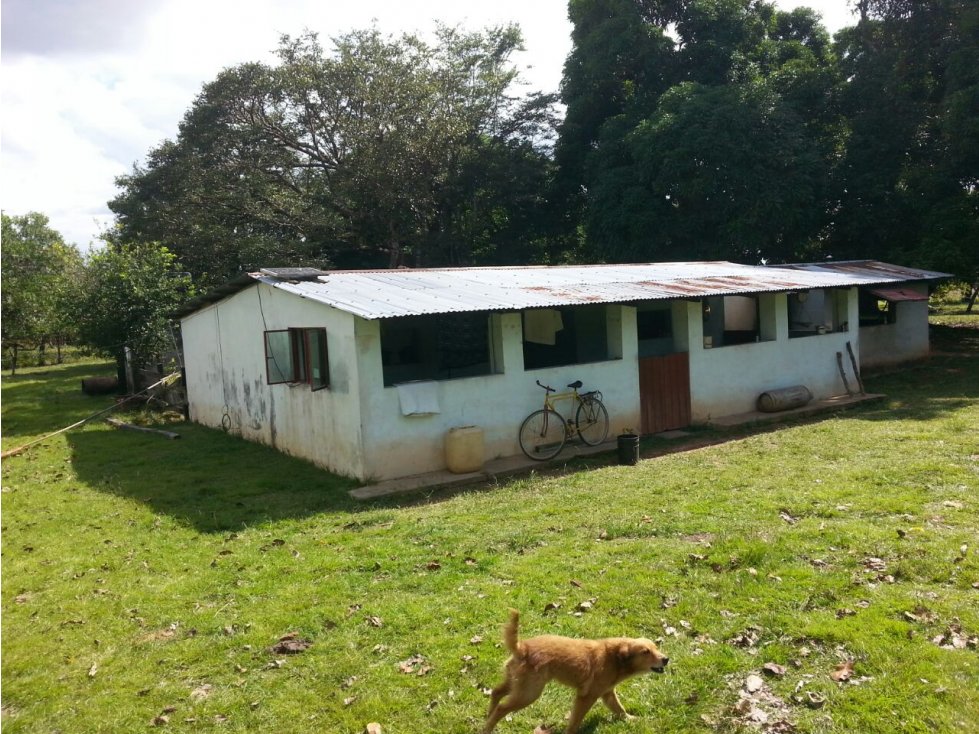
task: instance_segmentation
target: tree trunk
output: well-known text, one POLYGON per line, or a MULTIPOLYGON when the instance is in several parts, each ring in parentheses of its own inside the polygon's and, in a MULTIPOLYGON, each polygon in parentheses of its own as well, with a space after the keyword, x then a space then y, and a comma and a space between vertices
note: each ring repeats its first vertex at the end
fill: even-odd
POLYGON ((398 240, 392 235, 389 245, 389 269, 396 269, 402 265, 402 256, 403 254, 398 240))
POLYGON ((978 296, 979 296, 979 280, 973 284, 966 309, 966 313, 971 313, 978 296))
POLYGON ((56 364, 60 365, 63 364, 63 353, 62 355, 63 338, 58 336, 55 340, 56 348, 56 364))
POLYGON ((38 366, 41 367, 45 366, 45 359, 46 337, 42 336, 40 339, 38 346, 38 366))
POLYGON ((11 375, 15 375, 18 364, 18 353, 19 345, 15 342, 11 347, 12 354, 11 375))

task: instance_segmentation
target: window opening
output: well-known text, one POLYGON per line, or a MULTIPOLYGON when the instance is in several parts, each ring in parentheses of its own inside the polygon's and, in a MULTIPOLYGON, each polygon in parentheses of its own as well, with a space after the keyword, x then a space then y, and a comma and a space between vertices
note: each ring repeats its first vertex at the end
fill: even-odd
POLYGON ((672 313, 671 309, 668 305, 666 308, 641 308, 636 312, 637 324, 638 352, 640 357, 668 355, 675 351, 673 336, 672 313))
POLYGON ((705 346, 718 347, 752 343, 761 341, 759 318, 759 299, 755 296, 716 296, 703 299, 702 306, 705 346))
POLYGON ((892 324, 896 322, 896 305, 864 289, 859 290, 859 323, 861 327, 892 324))
POLYGON ((838 289, 813 289, 787 294, 787 300, 790 339, 824 334, 846 330, 846 291, 838 289))
POLYGON ((607 308, 603 305, 553 309, 534 309, 523 312, 523 351, 525 370, 610 360, 608 343, 607 308))
POLYGON ((467 312, 383 319, 381 323, 381 343, 384 384, 388 386, 412 380, 442 380, 493 374, 490 341, 489 314, 485 312, 467 312))

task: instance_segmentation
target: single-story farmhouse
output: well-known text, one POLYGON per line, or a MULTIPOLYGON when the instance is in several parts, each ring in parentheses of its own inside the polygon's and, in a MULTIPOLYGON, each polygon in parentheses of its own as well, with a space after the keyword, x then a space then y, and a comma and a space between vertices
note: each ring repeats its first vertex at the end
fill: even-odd
POLYGON ((603 393, 612 435, 628 427, 649 434, 753 410, 760 392, 804 384, 818 400, 846 392, 837 357, 849 344, 862 367, 911 360, 928 355, 927 300, 930 286, 947 275, 868 261, 752 267, 721 262, 543 267, 504 267, 328 272, 311 269, 270 269, 248 274, 188 303, 181 315, 190 418, 273 446, 341 474, 377 481, 445 468, 444 440, 453 427, 477 426, 483 430, 486 459, 519 454, 518 426, 544 399, 536 381, 562 388, 576 379, 603 393))

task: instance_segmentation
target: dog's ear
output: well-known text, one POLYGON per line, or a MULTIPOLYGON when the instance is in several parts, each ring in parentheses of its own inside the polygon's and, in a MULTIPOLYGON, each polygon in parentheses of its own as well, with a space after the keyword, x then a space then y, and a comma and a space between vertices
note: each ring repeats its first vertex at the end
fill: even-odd
POLYGON ((635 653, 635 648, 629 641, 623 641, 618 646, 616 650, 616 656, 619 662, 623 664, 629 664, 635 653))

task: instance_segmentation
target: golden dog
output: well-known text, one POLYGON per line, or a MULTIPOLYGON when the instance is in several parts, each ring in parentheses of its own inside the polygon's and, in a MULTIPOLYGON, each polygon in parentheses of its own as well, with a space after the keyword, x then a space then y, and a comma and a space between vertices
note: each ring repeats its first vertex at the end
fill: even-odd
POLYGON ((511 608, 508 623, 504 626, 503 641, 512 655, 505 665, 503 682, 492 690, 489 711, 483 734, 490 734, 501 718, 536 701, 549 681, 554 680, 576 689, 576 697, 565 734, 574 734, 588 711, 599 698, 617 715, 632 719, 623 708, 614 689, 621 681, 638 674, 652 672, 663 673, 669 659, 661 654, 653 642, 644 638, 613 638, 586 640, 550 635, 518 640, 519 613, 511 608))

